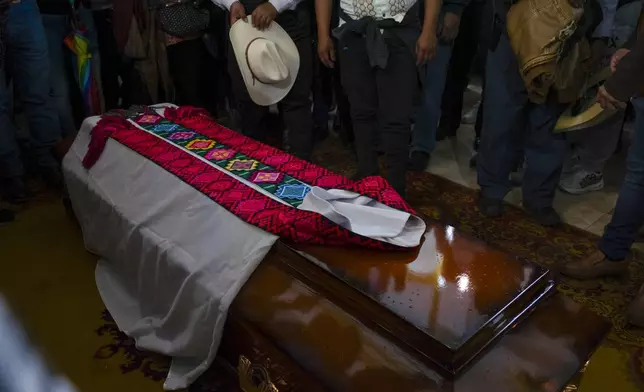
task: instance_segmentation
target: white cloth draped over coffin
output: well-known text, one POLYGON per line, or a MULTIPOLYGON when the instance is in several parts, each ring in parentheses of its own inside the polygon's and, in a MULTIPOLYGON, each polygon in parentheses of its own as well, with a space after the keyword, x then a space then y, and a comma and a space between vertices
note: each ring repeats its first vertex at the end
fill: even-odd
MULTIPOLYGON (((164 385, 167 390, 187 387, 210 366, 216 355, 228 309, 238 292, 276 241, 276 236, 244 222, 169 172, 110 138, 97 163, 89 171, 81 165, 87 151, 91 130, 100 118, 94 117, 85 121, 63 164, 66 181, 74 210, 81 226, 87 249, 101 257, 96 269, 96 283, 102 299, 121 330, 135 340, 139 348, 173 356, 169 374, 164 385)), ((354 232, 404 247, 418 246, 426 226, 421 219, 348 191, 320 189, 314 186, 299 208, 320 213, 334 222, 354 232)))

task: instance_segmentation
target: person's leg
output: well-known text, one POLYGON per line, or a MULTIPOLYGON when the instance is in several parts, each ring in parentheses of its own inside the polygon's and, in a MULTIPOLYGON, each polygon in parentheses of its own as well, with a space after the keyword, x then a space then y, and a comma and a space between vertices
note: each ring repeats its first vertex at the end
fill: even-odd
POLYGON ((372 175, 377 175, 379 172, 377 152, 375 147, 377 142, 379 129, 378 122, 378 92, 376 86, 376 78, 374 69, 370 65, 366 50, 366 44, 365 39, 357 35, 350 35, 337 46, 341 64, 342 84, 349 100, 352 123, 354 132, 356 152, 358 159, 358 171, 355 177, 360 178, 372 175))
POLYGON ((71 51, 64 45, 63 41, 69 31, 69 21, 67 16, 63 15, 42 15, 42 19, 48 42, 48 50, 50 62, 50 83, 51 87, 50 96, 57 112, 63 136, 75 133, 76 127, 71 106, 70 85, 73 81, 70 81, 71 71, 68 67, 68 62, 66 58, 71 51))
POLYGON ((637 98, 632 101, 636 113, 635 126, 635 136, 629 151, 627 161, 627 171, 611 221, 607 226, 600 243, 600 248, 610 259, 619 260, 626 258, 638 231, 644 223, 644 208, 640 207, 644 204, 644 98, 637 98))
MULTIPOLYGON (((438 44, 435 56, 426 66, 426 71, 425 84, 423 88, 420 106, 417 108, 416 121, 412 135, 411 150, 413 156, 416 153, 422 153, 428 158, 433 151, 436 143, 436 134, 441 114, 442 97, 447 73, 447 68, 451 55, 452 47, 449 45, 442 45, 438 44)), ((413 169, 424 170, 426 167, 413 169)), ((427 160, 424 161, 426 166, 427 160)))
POLYGON ((111 21, 113 11, 110 8, 105 10, 93 11, 93 15, 100 54, 101 81, 106 110, 118 109, 120 96, 119 71, 121 64, 121 58, 118 52, 113 32, 111 21))
POLYGON ((604 184, 603 177, 603 170, 606 163, 613 154, 617 147, 620 136, 621 119, 608 124, 604 124, 580 131, 575 133, 574 137, 575 149, 575 153, 578 159, 575 163, 575 167, 560 180, 560 188, 567 193, 576 194, 582 194, 603 189, 604 184))
MULTIPOLYGON (((644 98, 637 98, 632 101, 636 113, 634 138, 628 152, 626 176, 620 190, 614 213, 610 222, 606 227, 603 235, 598 244, 599 251, 595 252, 588 257, 562 266, 561 271, 565 275, 579 279, 592 279, 606 276, 627 274, 630 249, 640 229, 644 223, 644 209, 640 206, 644 205, 644 98)), ((644 293, 641 289, 635 302, 639 305, 639 325, 644 324, 644 320, 641 315, 641 309, 643 305, 644 293)), ((629 312, 629 318, 633 318, 633 313, 629 312)))
POLYGON ((526 123, 526 107, 528 100, 524 85, 519 73, 518 64, 510 46, 509 40, 506 34, 501 34, 495 50, 488 53, 486 68, 485 103, 483 115, 483 125, 485 129, 481 136, 481 140, 477 162, 478 182, 481 188, 481 198, 479 207, 483 213, 489 216, 499 216, 502 212, 502 201, 511 188, 509 178, 516 156, 516 146, 520 142, 526 123))
MULTIPOLYGON (((342 66, 340 56, 336 56, 336 60, 335 67, 332 71, 333 79, 333 89, 337 106, 337 118, 339 122, 339 131, 341 139, 347 144, 352 144, 354 140, 353 124, 351 119, 350 106, 349 100, 341 81, 341 74, 342 66)), ((334 39, 335 47, 338 47, 337 40, 334 39)))
POLYGON ((288 140, 290 148, 289 152, 298 157, 307 160, 311 159, 313 144, 313 122, 311 112, 311 105, 310 96, 312 85, 313 59, 313 55, 310 35, 294 40, 298 50, 300 58, 300 68, 297 77, 293 86, 285 98, 281 101, 281 105, 285 124, 289 131, 288 140))
MULTIPOLYGON (((312 86, 313 108, 313 116, 314 136, 315 140, 324 140, 328 135, 329 105, 326 95, 327 86, 325 86, 326 78, 327 68, 321 61, 317 55, 314 55, 312 60, 313 64, 313 79, 312 86)), ((317 44, 314 40, 313 47, 317 44)), ((313 48, 311 53, 314 53, 313 48)))
POLYGON ((411 129, 411 119, 414 109, 414 93, 418 83, 417 69, 414 57, 406 45, 398 37, 385 37, 389 51, 389 56, 386 69, 376 71, 378 97, 378 115, 385 153, 387 172, 387 180, 401 196, 405 198, 405 177, 409 154, 409 140, 411 129))
POLYGON ((566 139, 564 134, 552 132, 558 118, 565 109, 565 105, 558 103, 554 98, 540 105, 530 104, 528 119, 528 131, 525 146, 525 154, 527 166, 522 182, 523 198, 523 206, 541 223, 545 225, 553 225, 558 224, 562 221, 552 208, 553 201, 567 149, 566 139))
POLYGON ((228 56, 228 69, 233 97, 233 100, 239 113, 239 119, 241 132, 245 135, 261 142, 266 142, 267 136, 266 118, 269 108, 260 106, 254 103, 250 97, 247 90, 240 71, 231 45, 229 45, 228 56))
POLYGON ((18 4, 11 7, 9 19, 7 26, 11 49, 12 73, 15 90, 23 106, 29 129, 34 158, 38 167, 46 180, 53 186, 60 186, 62 179, 57 162, 52 152, 53 147, 61 137, 61 129, 59 120, 49 95, 50 89, 50 66, 47 39, 40 14, 35 0, 23 0, 18 4))
POLYGON ((460 29, 454 43, 448 68, 445 87, 442 99, 442 114, 437 139, 440 140, 442 134, 446 137, 455 135, 461 123, 463 104, 463 95, 467 87, 472 66, 477 53, 481 23, 483 2, 473 1, 462 11, 460 29))
POLYGON ((174 83, 176 94, 175 103, 179 105, 188 105, 198 107, 203 107, 204 103, 202 99, 201 89, 203 85, 203 81, 205 57, 207 54, 202 38, 181 41, 167 47, 167 54, 169 71, 174 83))

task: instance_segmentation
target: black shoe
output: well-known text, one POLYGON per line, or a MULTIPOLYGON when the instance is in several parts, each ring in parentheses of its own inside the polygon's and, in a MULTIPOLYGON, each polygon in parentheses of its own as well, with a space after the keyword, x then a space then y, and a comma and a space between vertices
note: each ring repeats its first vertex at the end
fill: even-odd
POLYGON ((11 204, 23 204, 28 201, 29 197, 26 187, 23 181, 20 177, 11 177, 0 181, 0 190, 2 198, 7 202, 11 204))
POLYGON ((503 213, 503 201, 486 197, 484 196, 480 196, 478 202, 478 208, 480 212, 484 215, 488 217, 495 218, 501 216, 503 213))
POLYGON ((420 151, 411 152, 411 156, 409 162, 409 170, 412 171, 421 172, 425 171, 429 163, 430 159, 430 154, 420 151))
POLYGON ((547 227, 555 227, 561 225, 562 221, 560 216, 553 207, 532 208, 528 206, 524 205, 525 210, 530 214, 533 219, 541 225, 547 227))
POLYGON ((0 208, 0 225, 8 223, 14 221, 15 217, 15 215, 11 210, 5 209, 0 208))

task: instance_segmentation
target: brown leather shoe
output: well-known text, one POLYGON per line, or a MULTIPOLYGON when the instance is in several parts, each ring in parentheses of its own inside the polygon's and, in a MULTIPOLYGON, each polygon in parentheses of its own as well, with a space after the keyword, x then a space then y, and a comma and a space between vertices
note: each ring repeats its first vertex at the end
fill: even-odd
POLYGON ((564 275, 577 279, 593 279, 608 276, 617 276, 625 274, 628 272, 628 268, 629 258, 622 261, 614 261, 608 260, 604 254, 599 250, 594 252, 586 258, 575 262, 569 263, 561 267, 560 272, 564 275))
POLYGON ((629 322, 637 327, 644 328, 644 284, 640 288, 638 293, 633 301, 629 305, 627 311, 627 317, 629 322))

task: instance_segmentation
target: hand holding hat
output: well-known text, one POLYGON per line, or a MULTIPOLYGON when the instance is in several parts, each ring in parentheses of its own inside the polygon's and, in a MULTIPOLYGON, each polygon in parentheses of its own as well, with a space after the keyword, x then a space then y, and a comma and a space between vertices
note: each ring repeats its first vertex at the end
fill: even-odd
POLYGON ((260 18, 266 18, 259 22, 255 22, 255 12, 242 21, 237 20, 232 26, 229 33, 231 45, 250 98, 257 104, 261 106, 269 106, 282 100, 288 93, 295 82, 299 69, 300 61, 298 49, 289 35, 272 18, 270 9, 260 10, 260 18), (256 25, 264 27, 261 31, 256 25), (269 23, 265 27, 264 23, 269 23))
POLYGON ((255 9, 252 14, 252 21, 254 27, 261 31, 266 30, 276 18, 278 13, 275 7, 269 2, 264 2, 255 9))

